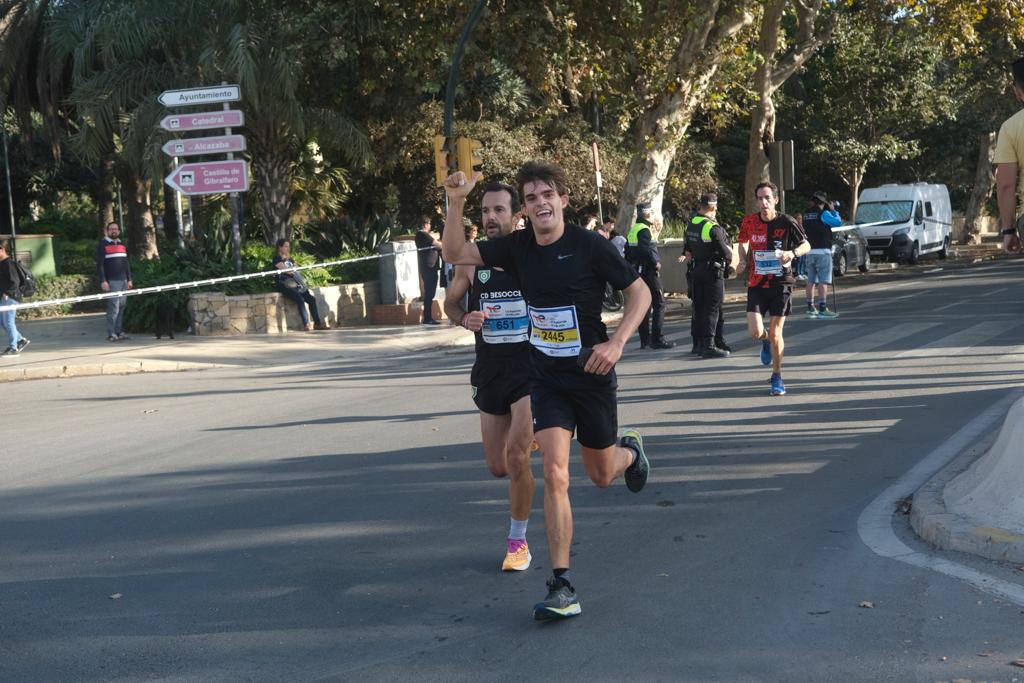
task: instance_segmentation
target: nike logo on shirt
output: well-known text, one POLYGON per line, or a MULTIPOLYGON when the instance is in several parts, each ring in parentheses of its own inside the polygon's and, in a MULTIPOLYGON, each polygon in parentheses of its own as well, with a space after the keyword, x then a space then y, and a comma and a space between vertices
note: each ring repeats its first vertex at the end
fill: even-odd
POLYGON ((570 254, 566 255, 559 255, 557 256, 558 260, 562 260, 569 257, 573 256, 573 254, 570 254))

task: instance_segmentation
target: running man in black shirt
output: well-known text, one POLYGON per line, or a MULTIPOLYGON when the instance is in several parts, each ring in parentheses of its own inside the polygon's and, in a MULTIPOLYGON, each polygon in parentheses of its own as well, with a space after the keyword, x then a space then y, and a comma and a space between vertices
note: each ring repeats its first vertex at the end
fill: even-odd
MULTIPOLYGON (((476 339, 476 361, 471 372, 472 397, 480 411, 481 433, 485 457, 490 471, 496 477, 509 477, 510 525, 502 571, 522 571, 528 568, 532 559, 526 539, 526 531, 536 484, 529 464, 533 432, 529 395, 529 318, 518 280, 503 269, 457 265, 446 291, 445 313, 452 322, 474 332, 476 339), (470 291, 469 312, 463 309, 463 297, 470 291)), ((517 191, 508 185, 489 183, 483 187, 482 206, 482 223, 488 239, 493 240, 511 234, 520 216, 520 205, 517 191)))
POLYGON ((639 492, 647 481, 649 466, 638 431, 626 430, 617 438, 616 378, 614 368, 629 338, 637 329, 650 304, 650 293, 636 272, 602 236, 565 223, 562 214, 569 201, 564 171, 552 164, 536 161, 524 165, 516 181, 532 228, 480 244, 463 242, 459 229, 466 199, 477 181, 458 171, 445 181, 449 204, 443 247, 445 260, 458 264, 503 268, 520 282, 531 323, 531 403, 535 435, 542 452, 545 476, 545 521, 554 576, 548 581, 548 596, 534 607, 535 619, 554 619, 578 615, 581 610, 569 571, 573 525, 570 501, 568 465, 572 435, 576 432, 587 474, 602 489, 624 475, 628 489, 639 492), (623 319, 610 339, 601 318, 601 303, 607 282, 627 295, 623 319))

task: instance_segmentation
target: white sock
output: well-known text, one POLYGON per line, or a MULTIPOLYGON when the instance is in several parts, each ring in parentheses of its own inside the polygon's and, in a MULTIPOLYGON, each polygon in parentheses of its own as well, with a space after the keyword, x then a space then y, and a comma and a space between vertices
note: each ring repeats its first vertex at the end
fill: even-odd
POLYGON ((516 520, 510 517, 510 529, 508 537, 511 540, 526 540, 526 535, 528 520, 516 520))

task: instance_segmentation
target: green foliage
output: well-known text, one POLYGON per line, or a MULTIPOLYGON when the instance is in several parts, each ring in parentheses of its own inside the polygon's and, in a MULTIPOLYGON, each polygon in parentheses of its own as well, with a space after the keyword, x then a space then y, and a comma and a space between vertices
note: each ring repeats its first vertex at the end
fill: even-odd
POLYGON ((71 193, 62 193, 56 204, 47 205, 38 221, 22 221, 19 225, 19 231, 28 234, 52 234, 65 240, 77 240, 98 239, 97 214, 95 206, 88 198, 71 193))
POLYGON ((95 255, 97 240, 93 239, 88 240, 66 241, 61 241, 59 246, 60 256, 60 262, 58 266, 58 272, 63 275, 80 274, 90 276, 96 272, 95 255))
POLYGON ((941 57, 939 46, 926 40, 911 22, 887 21, 859 13, 841 17, 834 41, 813 60, 803 81, 807 92, 802 106, 816 114, 804 121, 810 129, 809 142, 813 153, 829 161, 852 191, 856 192, 869 165, 876 162, 912 158, 920 153, 920 141, 912 134, 941 116, 950 114, 951 96, 937 85, 936 70, 941 57))
MULTIPOLYGON (((82 274, 66 274, 57 276, 43 276, 37 279, 37 294, 25 302, 38 301, 76 297, 97 293, 97 288, 91 276, 82 274)), ((72 313, 89 312, 103 309, 103 302, 88 302, 79 304, 66 304, 33 309, 26 309, 18 314, 27 318, 34 318, 55 317, 72 313)))
POLYGON ((320 260, 333 260, 338 258, 338 254, 347 252, 376 253, 380 245, 391 238, 394 224, 390 217, 378 216, 361 221, 350 216, 346 216, 332 220, 312 222, 295 228, 295 241, 301 245, 302 249, 314 255, 320 260))

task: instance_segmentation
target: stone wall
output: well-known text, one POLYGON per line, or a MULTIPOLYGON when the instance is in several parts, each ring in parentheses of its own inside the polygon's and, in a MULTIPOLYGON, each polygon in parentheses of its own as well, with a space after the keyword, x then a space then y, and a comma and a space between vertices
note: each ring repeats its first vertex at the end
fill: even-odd
MULTIPOLYGON (((296 304, 277 292, 250 295, 228 296, 216 291, 191 294, 188 306, 195 334, 201 336, 224 336, 248 334, 278 334, 293 330, 302 330, 301 318, 296 304)), ((365 283, 319 287, 311 290, 317 301, 317 308, 322 318, 332 326, 371 324, 374 308, 380 301, 380 283, 374 281, 365 283)))

